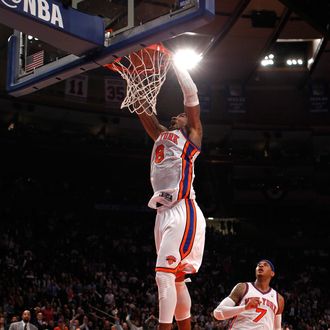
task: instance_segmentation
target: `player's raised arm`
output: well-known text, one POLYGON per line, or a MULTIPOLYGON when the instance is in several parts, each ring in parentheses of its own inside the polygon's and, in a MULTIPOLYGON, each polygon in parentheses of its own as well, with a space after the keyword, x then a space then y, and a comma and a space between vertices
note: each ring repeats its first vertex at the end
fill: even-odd
POLYGON ((197 92, 198 92, 197 88, 190 75, 187 69, 174 64, 173 67, 184 96, 184 104, 185 112, 187 116, 188 120, 188 134, 190 139, 193 143, 199 147, 201 147, 203 130, 202 129, 202 124, 200 118, 200 109, 199 100, 197 92))
MULTIPOLYGON (((137 111, 138 116, 145 130, 150 137, 155 141, 158 137, 160 133, 167 130, 167 128, 160 124, 157 118, 152 112, 151 110, 149 111, 150 110, 141 109, 141 111, 137 111)), ((145 104, 141 102, 140 107, 143 108, 143 104, 145 104)))

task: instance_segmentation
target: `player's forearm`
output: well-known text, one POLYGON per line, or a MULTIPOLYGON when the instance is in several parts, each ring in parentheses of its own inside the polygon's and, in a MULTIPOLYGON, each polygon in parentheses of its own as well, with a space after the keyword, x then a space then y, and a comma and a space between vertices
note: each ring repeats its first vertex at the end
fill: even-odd
POLYGON ((276 316, 275 314, 274 330, 281 330, 282 328, 282 316, 281 314, 277 314, 276 316))
POLYGON ((158 120, 155 115, 149 115, 145 113, 140 113, 142 114, 138 114, 140 120, 145 130, 151 138, 155 141, 158 137, 161 132, 165 130, 165 129, 158 121, 158 120))
POLYGON ((214 311, 213 313, 214 317, 218 320, 223 320, 231 318, 238 315, 244 311, 245 310, 245 306, 237 306, 233 307, 221 306, 219 305, 214 311))
POLYGON ((231 298, 227 297, 220 303, 214 311, 213 313, 214 317, 218 320, 223 320, 231 318, 238 315, 244 311, 245 309, 245 305, 241 306, 235 306, 235 303, 231 298))
POLYGON ((199 101, 197 92, 198 92, 197 88, 190 75, 187 69, 183 68, 180 68, 175 65, 173 65, 174 70, 176 74, 177 78, 184 96, 184 105, 188 107, 194 107, 198 105, 199 101))

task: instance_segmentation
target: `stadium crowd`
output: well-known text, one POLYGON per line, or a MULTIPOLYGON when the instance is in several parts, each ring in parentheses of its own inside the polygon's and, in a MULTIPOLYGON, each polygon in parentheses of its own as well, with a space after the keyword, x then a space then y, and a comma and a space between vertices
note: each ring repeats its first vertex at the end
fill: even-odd
MULTIPOLYGON (((2 229, 0 235, 0 330, 7 330, 11 322, 19 319, 26 308, 31 311, 32 321, 40 329, 58 330, 99 329, 124 330, 157 329, 157 290, 154 277, 155 253, 153 239, 153 229, 154 213, 141 206, 142 200, 134 204, 131 199, 139 192, 128 193, 126 199, 104 186, 99 186, 96 180, 81 180, 81 173, 73 183, 71 175, 59 177, 54 173, 52 178, 19 176, 3 172, 0 182, 0 216, 2 220, 2 229)), ((283 219, 274 225, 277 215, 269 215, 267 221, 255 219, 245 219, 235 222, 235 227, 225 233, 220 231, 221 221, 209 220, 203 264, 199 273, 191 277, 192 282, 188 284, 192 297, 192 329, 197 330, 226 329, 229 323, 215 321, 210 313, 237 282, 254 281, 254 271, 256 263, 260 258, 271 258, 276 266, 276 276, 272 284, 285 298, 286 304, 283 319, 283 330, 330 330, 329 247, 329 235, 321 226, 313 225, 311 220, 283 219)), ((140 187, 142 199, 147 195, 144 188, 140 187)))

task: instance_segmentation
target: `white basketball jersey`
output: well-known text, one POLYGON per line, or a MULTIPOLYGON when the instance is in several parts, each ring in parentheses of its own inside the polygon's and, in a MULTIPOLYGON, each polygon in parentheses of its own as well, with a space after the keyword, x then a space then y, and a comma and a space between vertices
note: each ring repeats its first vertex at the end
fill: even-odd
POLYGON ((164 131, 160 134, 154 145, 151 157, 151 163, 150 176, 154 194, 147 205, 152 208, 157 208, 157 203, 167 206, 170 206, 180 199, 195 199, 195 193, 193 188, 194 172, 194 161, 200 152, 199 148, 190 141, 183 130, 164 131))
POLYGON ((259 330, 273 330, 274 326, 275 316, 278 310, 278 294, 274 289, 270 288, 269 291, 264 293, 256 288, 253 283, 247 283, 247 291, 244 296, 239 305, 245 305, 249 298, 256 297, 261 298, 262 303, 255 309, 246 310, 234 318, 231 325, 230 329, 243 330, 259 330))

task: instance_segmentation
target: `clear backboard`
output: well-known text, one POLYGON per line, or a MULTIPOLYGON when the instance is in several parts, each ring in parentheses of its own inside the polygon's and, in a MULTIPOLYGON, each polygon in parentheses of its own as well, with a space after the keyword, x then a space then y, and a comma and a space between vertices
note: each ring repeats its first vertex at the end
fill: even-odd
POLYGON ((11 3, 13 8, 3 5, 4 1, 0 1, 0 18, 6 17, 4 24, 21 29, 15 31, 9 40, 7 75, 7 90, 13 97, 28 94, 68 78, 110 63, 117 58, 128 54, 153 43, 172 39, 176 36, 186 32, 191 32, 210 21, 214 14, 214 0, 72 0, 72 5, 68 7, 64 6, 59 0, 6 0, 7 5, 11 3), (16 18, 14 10, 19 14, 16 18))

